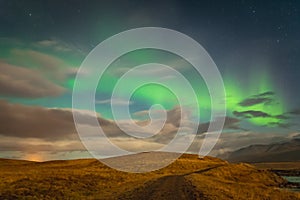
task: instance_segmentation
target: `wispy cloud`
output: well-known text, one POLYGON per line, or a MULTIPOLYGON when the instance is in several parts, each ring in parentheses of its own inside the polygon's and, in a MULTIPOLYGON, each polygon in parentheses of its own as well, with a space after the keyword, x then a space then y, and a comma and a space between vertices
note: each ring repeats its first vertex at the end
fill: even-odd
POLYGON ((273 100, 274 92, 269 91, 269 92, 262 93, 257 95, 253 95, 252 97, 245 99, 239 103, 240 106, 247 107, 259 104, 268 104, 272 103, 274 99, 273 100))
POLYGON ((127 101, 123 99, 112 99, 114 100, 110 99, 107 99, 103 100, 96 100, 95 103, 98 104, 111 104, 112 100, 114 104, 115 105, 131 105, 135 102, 131 101, 127 101))
POLYGON ((63 87, 45 78, 43 74, 36 70, 13 65, 0 61, 1 74, 0 75, 0 94, 2 95, 18 97, 24 97, 33 98, 38 97, 57 96, 63 93, 65 90, 63 87))
POLYGON ((273 117, 267 113, 262 111, 252 110, 248 110, 246 111, 240 111, 242 112, 237 111, 233 111, 233 113, 236 117, 249 118, 262 117, 264 118, 269 117, 273 117))

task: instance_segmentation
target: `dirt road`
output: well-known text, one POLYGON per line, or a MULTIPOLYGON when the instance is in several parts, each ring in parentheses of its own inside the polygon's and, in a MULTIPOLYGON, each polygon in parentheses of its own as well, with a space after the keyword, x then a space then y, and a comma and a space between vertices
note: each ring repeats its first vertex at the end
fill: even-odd
POLYGON ((166 176, 147 183, 142 187, 138 188, 135 189, 127 193, 120 197, 120 199, 141 200, 141 199, 146 200, 168 199, 177 200, 182 200, 186 199, 193 200, 200 199, 202 195, 198 190, 197 192, 194 187, 189 181, 184 178, 184 176, 175 175, 173 176, 166 176))

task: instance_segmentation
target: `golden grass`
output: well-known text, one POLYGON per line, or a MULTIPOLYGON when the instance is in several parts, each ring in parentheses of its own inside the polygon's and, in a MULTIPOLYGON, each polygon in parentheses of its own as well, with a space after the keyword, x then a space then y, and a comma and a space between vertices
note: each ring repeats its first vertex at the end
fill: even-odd
POLYGON ((155 181, 167 176, 181 176, 190 183, 195 190, 194 192, 201 194, 202 199, 281 199, 285 200, 292 199, 300 199, 299 193, 291 192, 287 190, 278 188, 286 182, 280 177, 266 170, 260 170, 248 164, 231 164, 221 160, 213 158, 208 158, 200 159, 192 155, 184 155, 171 165, 163 169, 149 173, 143 173, 137 174, 121 172, 110 168, 93 159, 71 160, 72 161, 31 162, 0 159, 0 199, 116 199, 130 193, 132 195, 127 195, 129 199, 133 199, 134 191, 139 188, 143 188, 143 191, 147 190, 147 186, 155 181))

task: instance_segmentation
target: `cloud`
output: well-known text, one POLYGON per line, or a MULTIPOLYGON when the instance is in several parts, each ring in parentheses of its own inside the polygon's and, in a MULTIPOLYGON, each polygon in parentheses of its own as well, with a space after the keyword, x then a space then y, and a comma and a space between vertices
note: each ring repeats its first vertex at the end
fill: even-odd
MULTIPOLYGON (((167 112, 167 121, 165 122, 173 124, 175 127, 179 127, 180 125, 181 119, 182 121, 181 116, 182 115, 181 112, 182 112, 180 107, 175 107, 175 108, 167 112)), ((184 117, 184 112, 183 115, 184 117)))
POLYGON ((296 124, 292 123, 291 123, 287 121, 291 118, 290 117, 285 115, 286 114, 275 115, 271 115, 267 113, 260 111, 249 110, 247 111, 241 111, 243 112, 234 111, 233 113, 236 117, 243 118, 260 118, 258 117, 274 119, 278 122, 273 121, 266 124, 263 126, 273 127, 277 127, 287 129, 293 128, 292 127, 296 124))
POLYGON ((107 99, 103 100, 98 100, 94 102, 97 104, 111 104, 112 100, 114 103, 114 105, 131 105, 135 102, 131 101, 127 101, 122 99, 113 99, 115 100, 110 99, 107 99))
POLYGON ((265 104, 271 104, 269 103, 273 102, 273 97, 274 93, 270 91, 268 92, 262 93, 257 95, 253 95, 252 97, 245 99, 238 104, 239 105, 245 107, 247 107, 255 105, 264 103, 265 104))
MULTIPOLYGON (((0 131, 0 151, 22 151, 32 153, 40 151, 73 151, 84 150, 76 131, 71 110, 67 109, 46 108, 37 106, 30 106, 18 104, 13 104, 0 99, 0 124, 1 122, 0 131)), ((139 150, 143 151, 148 150, 153 150, 171 141, 174 137, 178 130, 177 124, 178 120, 178 116, 172 116, 157 135, 144 139, 134 138, 126 134, 117 126, 116 122, 102 118, 94 112, 78 110, 73 110, 81 116, 80 126, 84 128, 86 137, 94 138, 93 141, 98 141, 99 137, 94 131, 99 129, 91 124, 92 119, 96 114, 98 122, 111 142, 126 149, 135 151, 139 150)), ((182 130, 188 133, 192 133, 189 128, 189 124, 183 123, 185 126, 182 130)), ((130 130, 131 125, 125 120, 119 123, 127 124, 129 132, 134 132, 134 129, 130 130)), ((145 135, 153 135, 152 130, 144 129, 145 135)), ((136 123, 141 125, 150 121, 136 121, 136 123)), ((168 111, 176 115, 181 114, 177 111, 168 111)))
MULTIPOLYGON (((35 106, 29 106, 18 104, 12 104, 2 100, 0 102, 0 108, 2 112, 0 114, 0 120, 1 124, 0 129, 0 135, 9 137, 32 138, 42 139, 46 141, 56 141, 68 139, 78 139, 77 133, 73 119, 72 112, 68 109, 60 109, 46 108, 35 106)), ((165 143, 174 138, 179 129, 179 124, 181 121, 181 131, 182 131, 188 134, 196 134, 193 130, 194 124, 186 119, 181 120, 181 114, 180 109, 176 108, 167 112, 168 113, 166 122, 160 131, 154 136, 147 139, 150 141, 160 143, 165 143)), ((128 138, 132 137, 122 131, 114 121, 103 119, 99 114, 97 119, 107 137, 112 138, 128 138)), ((80 122, 85 131, 86 136, 90 136, 93 137, 94 130, 98 129, 91 122, 96 113, 79 111, 75 110, 81 117, 80 122)), ((224 128, 229 128, 237 124, 240 120, 226 116, 224 128)), ((124 120, 119 122, 131 133, 135 132, 134 128, 131 129, 129 121, 124 120)), ((199 126, 199 133, 203 133, 207 131, 209 123, 204 123, 199 126)), ((149 123, 149 119, 144 121, 136 121, 137 124, 142 126, 149 123)), ((144 129, 141 130, 147 135, 153 135, 152 130, 144 129)), ((212 122, 212 124, 216 123, 218 119, 212 122)), ((156 124, 155 119, 152 123, 156 124)))
POLYGON ((262 111, 250 110, 245 111, 237 112, 239 111, 233 111, 233 113, 236 117, 247 118, 251 118, 262 117, 264 118, 269 117, 273 117, 267 113, 266 113, 262 111))
MULTIPOLYGON (((243 111, 236 110, 232 112, 235 117, 247 119, 252 118, 268 118, 274 122, 267 123, 263 126, 270 126, 274 127, 274 126, 282 128, 286 128, 288 129, 293 125, 287 121, 292 119, 291 118, 292 113, 296 114, 297 112, 298 111, 294 112, 293 111, 284 113, 279 113, 275 115, 271 113, 271 108, 270 110, 269 108, 270 112, 265 112, 265 109, 253 109, 245 110, 245 108, 241 110, 243 111)), ((249 107, 254 106, 260 104, 265 104, 262 106, 273 106, 270 104, 275 104, 275 100, 274 97, 275 93, 271 91, 254 95, 238 103, 239 106, 245 107, 249 107)))
MULTIPOLYGON (((85 150, 77 134, 74 124, 72 114, 70 109, 64 109, 46 108, 35 106, 27 106, 19 104, 12 104, 2 100, 0 103, 0 120, 1 124, 0 129, 0 152, 22 152, 24 154, 17 153, 13 154, 9 153, 10 156, 14 155, 25 158, 29 155, 38 154, 41 152, 50 152, 65 159, 67 155, 65 157, 61 153, 72 152, 78 152, 71 158, 76 158, 76 154, 80 157, 85 150)), ((175 136, 178 131, 178 124, 181 119, 181 112, 185 112, 176 107, 172 110, 167 111, 167 122, 159 133, 155 136, 143 139, 131 137, 124 133, 113 121, 102 118, 94 112, 79 110, 73 110, 83 116, 82 125, 87 128, 85 134, 92 139, 91 141, 96 145, 105 152, 109 148, 100 142, 103 140, 97 135, 93 135, 88 131, 98 129, 91 125, 91 117, 98 116, 98 120, 107 136, 112 143, 122 148, 132 152, 157 150, 170 142, 175 136)), ((214 155, 234 150, 241 147, 256 143, 265 143, 285 140, 286 138, 282 136, 278 137, 278 134, 263 134, 247 132, 234 132, 228 133, 223 131, 217 145, 212 153, 214 155)), ((200 124, 198 134, 192 131, 192 122, 188 121, 184 117, 182 130, 185 134, 180 135, 184 146, 184 137, 191 137, 196 135, 196 139, 188 151, 197 153, 207 131, 209 122, 200 124)), ((225 130, 235 128, 241 130, 239 126, 239 119, 231 117, 226 117, 224 126, 225 130)), ((150 122, 146 120, 144 121, 135 121, 141 125, 150 122)), ((130 130, 130 124, 125 120, 120 123, 128 124, 129 130, 134 132, 134 129, 130 130)), ((145 130, 145 134, 151 135, 151 130, 145 130)), ((211 122, 213 124, 221 120, 218 118, 211 122)), ((45 153, 46 158, 56 158, 52 157, 45 153)))
POLYGON ((19 97, 24 97, 33 98, 51 96, 57 96, 63 93, 65 90, 64 88, 48 80, 38 71, 8 64, 0 60, 1 75, 0 73, 0 94, 3 95, 19 97))
POLYGON ((74 75, 77 70, 75 67, 68 64, 64 61, 61 59, 51 55, 41 52, 28 49, 13 49, 12 51, 11 49, 12 58, 11 62, 16 63, 20 66, 33 69, 40 72, 40 74, 44 75, 44 77, 54 81, 63 81, 67 77, 70 75, 74 75), (17 60, 14 58, 18 58, 17 60))
MULTIPOLYGON (((77 135, 74 122, 72 113, 70 110, 46 108, 37 106, 29 106, 18 104, 12 104, 2 100, 0 100, 0 111, 1 109, 0 118, 1 125, 0 128, 0 135, 5 136, 25 138, 36 138, 53 141, 54 140, 59 140, 77 138, 77 135)), ((118 136, 122 133, 113 122, 99 117, 98 121, 106 131, 112 136, 118 136)), ((81 117, 81 124, 88 126, 94 125, 90 123, 92 116, 91 114, 86 114, 87 112, 82 113, 78 113, 81 117)))
MULTIPOLYGON (((0 100, 0 111, 1 109, 0 118, 1 125, 0 128, 0 135, 5 136, 25 138, 37 138, 52 141, 78 138, 77 133, 74 122, 72 113, 70 109, 63 109, 47 108, 36 106, 30 106, 19 104, 12 104, 7 102, 3 100, 0 100)), ((99 124, 101 124, 102 128, 111 136, 120 136, 122 133, 115 123, 109 120, 99 117, 97 119, 99 124)), ((94 115, 90 112, 85 112, 76 110, 73 112, 77 112, 81 119, 80 123, 88 127, 94 126, 91 124, 91 120, 94 115)), ((90 133, 86 133, 87 135, 90 133)))
MULTIPOLYGON (((0 100, 0 124, 0 151, 8 151, 23 152, 27 154, 37 153, 42 151, 57 152, 80 151, 84 151, 85 149, 81 143, 76 131, 71 110, 69 109, 63 109, 47 108, 36 106, 29 106, 9 103, 3 100, 0 100)), ((175 135, 178 128, 174 126, 171 122, 166 124, 161 132, 156 137, 143 139, 138 139, 127 135, 118 127, 114 121, 103 119, 98 114, 98 121, 110 141, 123 148, 132 151, 145 150, 155 150, 175 135)), ((95 137, 95 141, 99 141, 99 136, 89 132, 89 130, 99 129, 91 124, 91 117, 94 117, 96 113, 88 111, 74 110, 76 112, 82 117, 81 126, 85 127, 86 132, 85 135, 92 138, 95 137)), ((104 151, 107 147, 103 146, 104 151)), ((143 130, 146 132, 152 130, 143 130)), ((127 123, 125 120, 123 123, 127 123)))
POLYGON ((79 139, 69 140, 49 141, 37 138, 24 138, 8 136, 0 136, 0 151, 25 151, 31 153, 36 153, 42 151, 60 152, 67 151, 84 151, 85 149, 83 145, 80 141, 79 139))
POLYGON ((300 109, 295 109, 291 111, 286 114, 296 115, 300 115, 300 109))
MULTIPOLYGON (((19 104, 13 104, 3 100, 0 100, 0 120, 1 124, 0 129, 0 135, 5 136, 25 138, 36 138, 53 141, 54 140, 59 140, 77 138, 77 133, 75 126, 71 109, 63 109, 47 108, 36 106, 30 106, 19 104)), ((86 134, 89 135, 89 131, 96 127, 91 122, 93 117, 97 116, 97 120, 108 137, 130 137, 122 131, 114 121, 105 119, 93 112, 87 111, 74 110, 80 117, 80 124, 86 127, 86 134)), ((177 124, 170 119, 159 134, 167 134, 178 129, 178 128, 172 124, 177 124)), ((128 124, 129 130, 130 130, 129 121, 124 120, 119 123, 128 124)), ((149 123, 149 121, 137 121, 138 124, 149 123)), ((144 129, 145 133, 152 130, 144 129)), ((174 121, 178 120, 175 116, 174 121)))
POLYGON ((271 122, 267 124, 270 126, 276 126, 282 128, 289 129, 293 126, 295 125, 293 123, 289 123, 277 122, 271 122))
POLYGON ((264 103, 268 103, 272 102, 272 99, 265 97, 264 98, 260 97, 261 98, 250 98, 246 99, 239 103, 240 106, 249 107, 247 106, 252 106, 258 104, 264 103))
POLYGON ((55 39, 47 39, 49 40, 45 40, 39 41, 35 43, 34 42, 34 46, 46 48, 50 48, 56 51, 61 52, 70 52, 74 51, 75 48, 72 47, 66 43, 55 39))
POLYGON ((56 109, 51 109, 35 106, 27 106, 19 104, 12 104, 2 100, 0 102, 0 111, 1 109, 0 118, 1 125, 0 128, 0 135, 7 136, 25 138, 40 138, 48 140, 57 140, 67 138, 73 136, 75 132, 73 119, 71 113, 67 111, 56 109))
MULTIPOLYGON (((223 129, 236 129, 240 130, 243 129, 239 127, 238 124, 240 121, 239 119, 231 117, 226 116, 225 118, 224 125, 223 129)), ((219 123, 221 119, 219 118, 218 118, 214 120, 215 121, 200 124, 198 128, 198 133, 206 133, 208 130, 210 123, 211 125, 212 131, 216 131, 218 130, 214 130, 214 124, 219 123)))
POLYGON ((271 91, 269 91, 259 94, 253 96, 259 97, 266 96, 270 96, 275 95, 275 93, 271 91))
MULTIPOLYGON (((136 59, 118 59, 115 63, 113 67, 108 68, 108 73, 115 76, 119 77, 123 75, 130 70, 140 65, 146 63, 136 63, 136 59)), ((163 80, 176 78, 176 76, 170 75, 170 73, 169 69, 165 68, 154 68, 148 67, 150 68, 135 69, 133 73, 137 76, 142 77, 147 77, 151 76, 156 77, 158 73, 163 80)), ((182 73, 187 70, 193 68, 188 62, 181 58, 172 58, 167 59, 159 58, 159 63, 163 64, 169 67, 182 73)), ((154 63, 152 64, 155 66, 158 64, 154 63)))
POLYGON ((57 57, 41 52, 29 49, 10 49, 9 54, 5 60, 0 61, 1 74, 0 85, 0 94, 8 96, 28 98, 36 98, 52 96, 59 96, 67 90, 63 86, 68 78, 75 76, 78 70, 76 66, 73 66, 67 63, 63 60, 57 57))
POLYGON ((282 120, 286 120, 290 118, 290 117, 284 114, 279 114, 281 115, 275 115, 274 118, 282 120))

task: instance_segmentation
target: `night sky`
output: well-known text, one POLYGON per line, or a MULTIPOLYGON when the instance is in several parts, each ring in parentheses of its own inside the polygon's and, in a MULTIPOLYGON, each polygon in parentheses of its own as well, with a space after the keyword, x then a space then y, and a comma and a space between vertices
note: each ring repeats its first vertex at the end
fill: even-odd
MULTIPOLYGON (((88 53, 102 41, 115 34, 129 29, 143 27, 163 27, 179 31, 191 37, 201 44, 210 55, 220 70, 226 90, 227 116, 223 133, 215 149, 212 153, 216 155, 252 144, 270 143, 290 140, 300 136, 300 96, 299 92, 300 78, 300 1, 295 0, 249 1, 105 1, 10 1, 0 0, 0 123, 0 157, 37 160, 78 158, 90 156, 79 141, 74 125, 71 111, 72 103, 72 91, 77 70, 88 53)), ((96 96, 96 110, 100 121, 104 122, 105 128, 111 136, 115 143, 136 152, 141 146, 151 150, 165 143, 165 137, 161 140, 154 139, 136 141, 122 135, 112 120, 112 116, 109 102, 114 85, 122 73, 134 66, 154 61, 170 65, 189 78, 197 93, 201 115, 198 135, 204 134, 206 125, 210 120, 210 98, 203 80, 196 75, 188 63, 170 53, 149 49, 130 53, 119 58, 112 65, 98 85, 96 96)), ((131 114, 138 122, 149 118, 142 114, 154 104, 162 104, 173 117, 162 132, 164 136, 176 131, 178 103, 175 96, 165 88, 155 85, 148 85, 136 91, 132 97, 130 107, 131 114)), ((82 88, 89 88, 89 83, 82 83, 82 88)), ((181 95, 185 95, 185 89, 178 86, 182 91, 181 95)), ((150 71, 146 76, 157 76, 150 71)), ((81 110, 86 116, 91 111, 81 110)), ((198 151, 192 146, 190 152, 198 151)), ((117 103, 123 103, 121 99, 117 103)))

